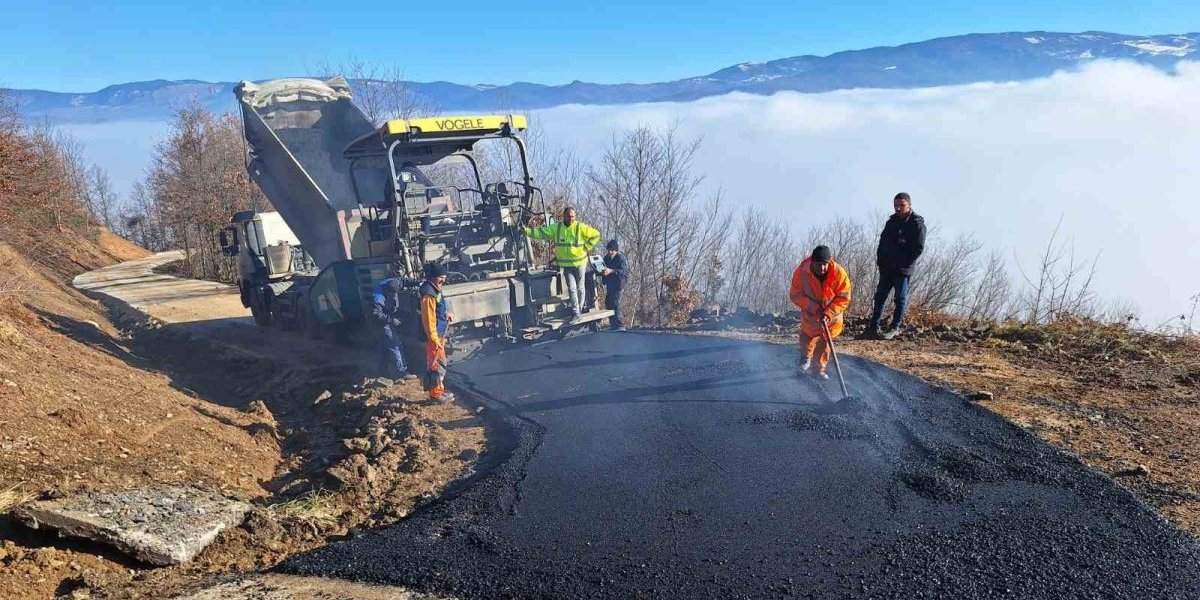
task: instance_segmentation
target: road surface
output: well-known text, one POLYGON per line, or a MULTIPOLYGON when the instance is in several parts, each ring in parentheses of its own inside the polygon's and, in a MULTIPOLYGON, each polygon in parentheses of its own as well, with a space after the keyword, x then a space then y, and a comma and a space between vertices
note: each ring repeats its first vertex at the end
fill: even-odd
POLYGON ((285 562, 282 571, 403 585, 465 598, 1024 598, 1200 598, 1200 551, 1195 540, 1175 529, 1125 489, 997 416, 902 373, 850 356, 843 361, 855 399, 839 402, 838 384, 796 377, 794 349, 711 337, 625 332, 605 332, 511 351, 457 364, 452 373, 457 386, 505 415, 512 431, 490 456, 493 468, 455 493, 391 528, 337 543, 285 562))
POLYGON ((379 357, 366 346, 342 346, 310 339, 300 333, 280 331, 278 327, 262 327, 255 324, 249 309, 242 306, 237 287, 216 282, 182 278, 155 272, 157 267, 183 258, 183 251, 168 251, 81 274, 73 280, 72 285, 90 295, 100 299, 122 316, 139 322, 148 320, 163 332, 198 338, 293 366, 333 365, 375 368, 379 357))
MULTIPOLYGON (((485 459, 481 475, 397 526, 287 561, 282 570, 402 585, 464 599, 514 597, 575 598, 1200 598, 1200 554, 1196 541, 1180 533, 1124 489, 996 416, 901 373, 851 357, 843 361, 857 400, 840 403, 836 383, 796 378, 794 349, 757 343, 683 335, 606 332, 513 350, 454 365, 453 382, 509 422, 511 432, 485 459)), ((166 253, 81 275, 74 285, 125 309, 152 317, 161 327, 304 364, 369 361, 370 355, 256 327, 231 287, 155 274, 152 267, 178 258, 166 253)))

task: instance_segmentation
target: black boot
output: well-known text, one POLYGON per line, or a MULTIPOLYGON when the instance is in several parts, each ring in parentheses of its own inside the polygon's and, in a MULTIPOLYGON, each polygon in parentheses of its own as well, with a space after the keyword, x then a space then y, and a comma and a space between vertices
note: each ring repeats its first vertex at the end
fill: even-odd
POLYGON ((860 334, 855 338, 859 340, 876 340, 881 339, 881 334, 879 326, 878 324, 869 326, 860 334))

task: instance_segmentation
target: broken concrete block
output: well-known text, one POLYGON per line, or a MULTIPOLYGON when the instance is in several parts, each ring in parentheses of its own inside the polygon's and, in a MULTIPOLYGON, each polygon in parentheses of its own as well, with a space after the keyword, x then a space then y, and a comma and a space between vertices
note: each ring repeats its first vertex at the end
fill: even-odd
POLYGON ((31 503, 13 511, 14 517, 32 528, 47 528, 55 530, 62 536, 78 537, 110 544, 143 562, 163 566, 188 562, 204 549, 222 530, 239 525, 251 508, 247 503, 231 500, 213 492, 191 487, 157 486, 148 488, 114 492, 89 492, 53 500, 31 503))

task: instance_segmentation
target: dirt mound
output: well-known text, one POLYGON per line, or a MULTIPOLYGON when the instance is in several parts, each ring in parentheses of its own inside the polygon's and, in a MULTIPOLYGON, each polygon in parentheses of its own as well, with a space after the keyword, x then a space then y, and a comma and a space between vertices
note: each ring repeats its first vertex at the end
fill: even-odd
MULTIPOLYGON (((80 490, 116 490, 142 486, 152 482, 203 485, 246 500, 266 495, 260 483, 271 478, 280 459, 279 445, 273 438, 254 434, 265 423, 257 417, 200 401, 175 388, 168 377, 132 367, 142 359, 129 353, 106 322, 76 319, 71 314, 100 318, 70 295, 55 295, 50 290, 30 309, 10 301, 0 311, 0 404, 6 408, 0 418, 0 490, 14 489, 23 501, 32 497, 51 497, 80 490)), ((97 548, 78 546, 0 520, 0 536, 9 540, 0 551, 0 599, 50 598, 63 581, 85 577, 127 580, 129 562, 97 548)))
POLYGON ((256 503, 244 526, 226 532, 190 565, 139 573, 132 583, 97 582, 91 586, 103 598, 165 597, 183 586, 215 573, 258 571, 297 553, 318 547, 331 540, 395 522, 435 496, 450 482, 463 475, 484 450, 484 421, 459 404, 431 404, 423 401, 423 393, 415 383, 363 378, 356 368, 332 365, 292 369, 235 349, 196 340, 180 345, 169 331, 147 330, 136 334, 133 347, 146 354, 153 354, 176 382, 209 399, 271 421, 271 438, 279 440, 284 456, 273 477, 259 482, 272 495, 256 503))
POLYGON ((0 241, 0 301, 25 305, 39 314, 53 314, 93 323, 111 335, 116 331, 106 325, 105 312, 99 304, 70 286, 72 278, 82 272, 134 258, 148 256, 150 252, 102 228, 95 231, 94 239, 73 234, 58 238, 49 238, 39 248, 15 247, 0 241))
POLYGON ((98 598, 167 597, 182 585, 215 573, 257 571, 296 553, 360 529, 396 520, 439 492, 483 451, 482 421, 460 405, 420 405, 421 390, 411 385, 365 385, 356 368, 312 367, 288 369, 256 356, 156 330, 118 332, 99 303, 68 287, 70 278, 84 268, 147 253, 103 231, 97 242, 73 240, 67 254, 45 263, 27 260, 21 250, 0 244, 1 281, 14 283, 0 298, 0 454, 0 514, 13 504, 86 490, 107 491, 139 488, 154 484, 198 485, 254 504, 245 525, 228 530, 189 564, 155 570, 98 545, 55 538, 53 534, 22 528, 7 517, 0 517, 0 600, 48 598, 76 591, 98 598), (333 466, 362 461, 364 469, 343 476, 341 489, 331 490, 333 466), (365 450, 348 440, 367 439, 365 450), (441 424, 458 423, 452 431, 441 424))
POLYGON ((113 258, 119 261, 127 261, 150 256, 151 252, 124 238, 106 229, 100 229, 97 235, 96 244, 99 248, 113 258))

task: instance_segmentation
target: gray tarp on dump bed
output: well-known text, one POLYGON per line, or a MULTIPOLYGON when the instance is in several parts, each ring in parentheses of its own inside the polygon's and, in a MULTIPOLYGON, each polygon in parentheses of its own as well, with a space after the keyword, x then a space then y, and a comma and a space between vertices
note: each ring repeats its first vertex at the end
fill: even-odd
MULTIPOLYGON (((352 102, 349 84, 339 76, 323 82, 313 79, 281 79, 259 84, 244 81, 234 89, 242 107, 244 132, 251 151, 250 173, 320 267, 348 257, 336 211, 356 208, 359 204, 351 179, 350 162, 341 155, 351 141, 375 130, 374 126, 352 102)), ((360 169, 356 174, 366 202, 381 200, 386 192, 386 173, 378 169, 360 169)))

